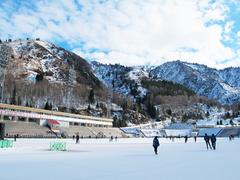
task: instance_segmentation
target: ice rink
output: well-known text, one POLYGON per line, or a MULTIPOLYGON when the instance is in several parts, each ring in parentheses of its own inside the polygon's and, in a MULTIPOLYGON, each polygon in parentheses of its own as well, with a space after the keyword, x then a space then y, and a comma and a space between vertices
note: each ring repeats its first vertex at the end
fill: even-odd
POLYGON ((159 155, 153 154, 152 142, 151 138, 141 138, 137 139, 119 139, 110 143, 108 139, 80 139, 80 144, 75 144, 75 141, 69 139, 61 141, 67 142, 67 152, 55 152, 49 151, 49 144, 55 139, 19 139, 14 144, 14 148, 10 149, 0 149, 0 180, 93 180, 179 180, 240 180, 239 168, 240 156, 239 157, 240 147, 240 139, 237 138, 231 142, 227 139, 217 139, 217 151, 206 150, 206 146, 202 139, 197 139, 197 143, 193 143, 193 139, 189 139, 188 143, 184 144, 184 139, 175 139, 174 143, 167 139, 159 139, 161 144, 159 150, 159 155))

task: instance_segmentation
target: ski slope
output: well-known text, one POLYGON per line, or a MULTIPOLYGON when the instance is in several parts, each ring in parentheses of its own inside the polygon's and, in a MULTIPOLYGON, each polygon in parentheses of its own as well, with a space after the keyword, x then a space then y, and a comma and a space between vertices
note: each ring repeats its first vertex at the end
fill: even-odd
POLYGON ((51 179, 58 180, 147 180, 159 179, 166 180, 239 180, 240 176, 238 172, 240 159, 239 153, 240 143, 240 139, 237 138, 231 142, 227 139, 217 139, 217 151, 206 150, 205 144, 201 138, 197 139, 197 143, 193 143, 193 139, 189 139, 188 143, 184 144, 184 139, 177 139, 173 142, 168 139, 159 139, 160 143, 159 154, 154 156, 152 145, 152 139, 141 138, 137 139, 134 138, 130 139, 120 139, 116 142, 110 142, 106 139, 82 139, 78 145, 72 139, 64 140, 67 144, 68 152, 55 152, 49 151, 49 145, 54 139, 18 139, 13 149, 0 149, 0 180, 47 180, 51 179))

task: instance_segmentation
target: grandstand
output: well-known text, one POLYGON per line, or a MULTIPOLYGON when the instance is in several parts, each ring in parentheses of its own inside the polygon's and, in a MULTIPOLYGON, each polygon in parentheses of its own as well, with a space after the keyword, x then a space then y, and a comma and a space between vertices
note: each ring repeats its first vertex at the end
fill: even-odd
POLYGON ((218 136, 222 130, 222 128, 199 128, 198 135, 198 136, 203 137, 205 134, 210 135, 215 134, 213 135, 218 136))
POLYGON ((229 137, 230 135, 233 136, 239 136, 240 132, 240 127, 226 127, 228 128, 223 128, 220 132, 218 136, 221 137, 229 137))
POLYGON ((118 128, 112 128, 112 124, 113 120, 108 118, 85 116, 81 115, 62 112, 52 111, 47 110, 28 107, 20 106, 5 104, 0 104, 0 117, 1 122, 5 124, 5 133, 10 137, 16 134, 20 135, 22 137, 54 137, 58 136, 67 137, 71 137, 74 135, 79 134, 80 137, 108 137, 112 136, 125 137, 124 133, 118 128))
POLYGON ((120 137, 128 137, 118 128, 102 128, 94 127, 90 127, 90 128, 94 133, 96 136, 101 137, 110 137, 112 136, 117 137, 115 136, 120 137))
POLYGON ((5 130, 7 137, 12 137, 17 134, 21 136, 22 137, 55 137, 46 127, 40 126, 38 124, 31 122, 20 122, 6 121, 2 121, 5 125, 5 130))
POLYGON ((193 127, 192 126, 191 124, 179 123, 173 123, 171 124, 165 128, 166 137, 167 136, 181 137, 186 136, 191 136, 193 127))

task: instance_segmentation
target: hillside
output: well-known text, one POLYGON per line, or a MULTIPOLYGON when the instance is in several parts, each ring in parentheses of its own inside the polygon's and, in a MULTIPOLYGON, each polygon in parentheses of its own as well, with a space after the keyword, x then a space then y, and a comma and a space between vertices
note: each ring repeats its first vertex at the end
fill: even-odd
MULTIPOLYGON (((182 120, 184 116, 190 118, 188 119, 194 118, 192 119, 204 118, 209 108, 215 106, 221 106, 217 102, 206 99, 208 98, 198 96, 194 91, 181 84, 170 81, 152 78, 150 72, 155 69, 152 67, 139 66, 131 67, 126 67, 118 64, 112 65, 102 64, 98 62, 92 62, 93 70, 95 74, 105 85, 113 90, 113 91, 128 97, 128 100, 132 99, 133 104, 129 103, 126 109, 123 105, 123 110, 127 111, 128 117, 126 117, 135 123, 148 121, 146 117, 162 120, 163 119, 172 118, 176 120, 182 120), (206 104, 207 108, 201 105, 206 104), (133 111, 128 112, 130 108, 133 111), (136 114, 140 114, 139 116, 136 114)), ((117 98, 116 102, 119 102, 124 105, 125 103, 119 98, 117 98)))
POLYGON ((223 104, 236 104, 240 102, 240 68, 228 68, 221 70, 210 68, 204 65, 187 63, 179 61, 175 61, 171 62, 168 62, 151 70, 150 73, 151 78, 156 79, 166 80, 181 84, 191 89, 201 96, 204 96, 217 101, 223 104))
POLYGON ((3 102, 8 103, 25 105, 43 108, 47 103, 52 105, 53 107, 63 109, 61 110, 77 109, 81 109, 82 106, 87 108, 88 96, 92 88, 94 89, 96 94, 100 94, 101 97, 105 98, 103 85, 92 72, 91 67, 87 61, 75 54, 60 47, 58 47, 51 43, 39 40, 16 40, 9 42, 4 42, 1 46, 1 50, 0 55, 1 59, 0 66, 2 74, 0 79, 2 83, 4 78, 4 93, 3 102), (3 51, 3 49, 7 49, 7 51, 3 51))

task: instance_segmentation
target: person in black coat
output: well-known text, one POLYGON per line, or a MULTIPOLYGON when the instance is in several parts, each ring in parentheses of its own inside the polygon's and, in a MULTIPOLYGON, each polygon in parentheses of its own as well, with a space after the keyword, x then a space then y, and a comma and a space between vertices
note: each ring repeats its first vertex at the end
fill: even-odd
POLYGON ((213 149, 216 150, 216 137, 213 133, 211 137, 212 138, 210 138, 213 149))
POLYGON ((16 133, 15 135, 14 133, 14 141, 16 141, 17 137, 16 133))
POLYGON ((197 140, 197 136, 195 134, 194 138, 195 144, 197 140))
POLYGON ((80 143, 79 142, 79 140, 80 138, 78 133, 76 136, 76 144, 80 143))
POLYGON ((211 150, 212 149, 211 145, 209 141, 210 140, 209 136, 205 133, 204 139, 206 143, 207 149, 207 151, 209 146, 211 150))
POLYGON ((157 150, 160 144, 159 145, 159 141, 157 137, 157 135, 153 140, 153 145, 155 154, 157 155, 158 154, 157 150))

